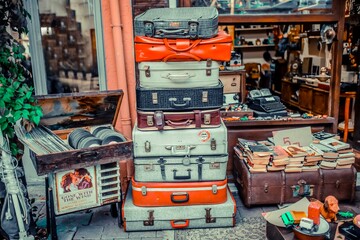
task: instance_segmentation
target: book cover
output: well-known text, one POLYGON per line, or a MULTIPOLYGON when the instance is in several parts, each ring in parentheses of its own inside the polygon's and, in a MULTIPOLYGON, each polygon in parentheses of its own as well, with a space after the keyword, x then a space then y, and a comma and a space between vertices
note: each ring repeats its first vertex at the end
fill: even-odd
POLYGON ((337 166, 337 162, 336 161, 332 162, 326 161, 321 161, 320 166, 320 167, 329 168, 333 169, 334 168, 337 166))
POLYGON ((272 155, 274 160, 281 159, 288 159, 289 155, 282 147, 282 146, 277 145, 272 147, 273 154, 272 155))
POLYGON ((355 153, 353 152, 348 152, 346 153, 339 153, 338 158, 344 158, 355 157, 355 153))
POLYGON ((289 164, 289 158, 286 159, 272 160, 273 165, 278 166, 284 166, 288 164, 289 164))
POLYGON ((337 164, 339 165, 343 165, 354 164, 355 162, 355 157, 350 157, 348 158, 341 158, 337 159, 337 164))
POLYGON ((286 146, 282 146, 285 151, 292 157, 305 157, 307 154, 306 150, 301 147, 294 145, 288 145, 286 146))
POLYGON ((337 159, 339 155, 339 153, 335 152, 324 152, 326 153, 322 153, 324 154, 322 155, 324 159, 337 159))
POLYGON ((314 171, 318 171, 319 167, 318 165, 313 165, 315 166, 303 166, 302 170, 303 172, 314 171))
POLYGON ((269 164, 270 160, 270 158, 269 157, 253 158, 252 155, 249 155, 247 158, 252 164, 265 165, 269 164))
POLYGON ((260 144, 258 145, 250 145, 249 147, 250 151, 254 154, 252 155, 259 156, 270 156, 271 154, 271 149, 267 146, 260 144))
POLYGON ((349 148, 350 146, 349 144, 338 140, 334 138, 329 138, 327 139, 321 140, 319 143, 332 149, 337 151, 340 150, 349 148))
POLYGON ((302 172, 302 167, 298 167, 300 168, 286 168, 285 167, 284 172, 289 173, 298 172, 302 172))

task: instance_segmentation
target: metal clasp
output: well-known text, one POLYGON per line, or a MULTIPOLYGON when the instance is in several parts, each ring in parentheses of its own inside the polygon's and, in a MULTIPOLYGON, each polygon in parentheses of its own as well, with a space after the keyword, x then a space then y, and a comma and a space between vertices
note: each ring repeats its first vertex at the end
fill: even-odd
POLYGON ((202 102, 205 102, 203 103, 208 102, 208 91, 203 91, 202 94, 202 102))
POLYGON ((143 225, 146 226, 153 226, 154 224, 154 215, 153 217, 154 210, 148 210, 149 216, 148 215, 148 220, 143 221, 143 225))
POLYGON ((211 213, 211 208, 205 208, 206 213, 205 217, 206 219, 206 223, 214 223, 216 222, 216 218, 214 218, 212 217, 210 211, 211 213))

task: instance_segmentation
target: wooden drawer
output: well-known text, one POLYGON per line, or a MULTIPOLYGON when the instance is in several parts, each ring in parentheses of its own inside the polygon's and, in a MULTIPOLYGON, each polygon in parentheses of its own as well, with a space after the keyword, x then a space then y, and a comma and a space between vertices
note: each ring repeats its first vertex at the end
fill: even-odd
POLYGON ((328 114, 328 93, 326 92, 318 91, 314 90, 312 95, 313 97, 312 111, 317 114, 328 114))
POLYGON ((281 100, 285 102, 289 102, 291 99, 292 91, 292 87, 291 83, 286 82, 282 82, 281 95, 281 100))
POLYGON ((312 111, 313 103, 312 99, 313 91, 311 88, 303 87, 302 85, 299 90, 299 107, 304 110, 312 111))
POLYGON ((241 82, 241 75, 237 74, 233 74, 235 75, 224 75, 220 76, 220 79, 224 86, 223 92, 226 93, 238 93, 240 92, 241 82))

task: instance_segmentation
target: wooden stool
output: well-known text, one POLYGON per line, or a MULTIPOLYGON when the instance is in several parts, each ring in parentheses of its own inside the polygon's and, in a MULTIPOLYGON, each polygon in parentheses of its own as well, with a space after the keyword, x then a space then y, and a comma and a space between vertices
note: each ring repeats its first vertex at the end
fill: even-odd
POLYGON ((347 142, 348 137, 348 133, 354 131, 354 129, 349 129, 349 121, 350 109, 350 105, 351 99, 355 99, 356 95, 356 92, 345 92, 341 94, 340 93, 340 97, 345 97, 344 116, 344 128, 340 127, 337 129, 344 132, 343 141, 346 142, 347 142))

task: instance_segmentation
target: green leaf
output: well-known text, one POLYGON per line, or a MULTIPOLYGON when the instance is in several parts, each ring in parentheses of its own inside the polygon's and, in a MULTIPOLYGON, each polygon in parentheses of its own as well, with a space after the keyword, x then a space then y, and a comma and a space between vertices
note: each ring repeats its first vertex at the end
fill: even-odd
POLYGON ((28 110, 23 110, 22 113, 22 117, 29 120, 29 114, 30 114, 28 110))
POLYGON ((8 126, 8 122, 3 122, 3 124, 2 122, 0 126, 2 131, 4 131, 8 126))
POLYGON ((5 108, 5 104, 3 100, 4 99, 0 99, 0 108, 5 108))
POLYGON ((27 103, 23 105, 23 108, 26 109, 31 109, 32 107, 33 106, 27 103))
POLYGON ((22 115, 21 116, 22 112, 20 111, 16 111, 13 116, 15 122, 19 120, 20 119, 22 115))
POLYGON ((30 120, 37 125, 40 123, 40 116, 37 115, 35 116, 30 120))

